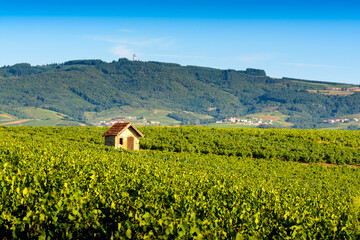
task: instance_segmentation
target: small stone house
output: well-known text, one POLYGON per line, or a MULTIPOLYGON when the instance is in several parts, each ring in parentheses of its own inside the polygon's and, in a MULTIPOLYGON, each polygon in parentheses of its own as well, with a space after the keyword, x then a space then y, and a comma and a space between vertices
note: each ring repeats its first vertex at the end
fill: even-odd
POLYGON ((107 131, 101 136, 105 136, 105 145, 110 146, 115 146, 116 149, 121 148, 123 148, 127 150, 139 150, 139 138, 145 136, 130 122, 126 122, 128 123, 116 123, 107 131))

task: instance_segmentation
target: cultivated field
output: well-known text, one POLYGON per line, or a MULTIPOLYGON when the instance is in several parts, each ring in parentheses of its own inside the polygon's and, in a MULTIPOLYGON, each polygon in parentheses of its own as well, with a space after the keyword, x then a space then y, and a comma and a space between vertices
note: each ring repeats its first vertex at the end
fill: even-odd
POLYGON ((104 145, 101 135, 107 129, 84 127, 0 127, 0 181, 2 192, 0 202, 0 234, 2 239, 24 239, 28 238, 53 239, 63 238, 72 239, 269 239, 358 239, 360 235, 360 180, 359 155, 360 131, 232 129, 220 129, 204 127, 139 127, 146 137, 140 142, 143 150, 136 152, 120 151, 104 145), (324 166, 319 163, 332 163, 324 166))

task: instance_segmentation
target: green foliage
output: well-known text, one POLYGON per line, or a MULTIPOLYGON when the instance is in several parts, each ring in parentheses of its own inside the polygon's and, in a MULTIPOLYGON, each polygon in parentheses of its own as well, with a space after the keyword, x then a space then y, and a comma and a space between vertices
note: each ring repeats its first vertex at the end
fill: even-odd
MULTIPOLYGON (((101 134, 107 130, 103 128, 57 127, 0 127, 0 182, 1 186, 0 209, 0 234, 2 239, 65 239, 243 239, 347 239, 360 237, 359 212, 359 169, 344 167, 327 168, 317 165, 306 166, 277 160, 254 159, 234 156, 194 153, 190 151, 176 152, 143 151, 135 152, 120 151, 104 146, 101 134)), ((174 133, 167 128, 169 141, 175 133, 180 140, 184 134, 191 138, 191 134, 185 134, 189 128, 172 128, 182 130, 174 133)), ((141 129, 154 139, 157 132, 163 137, 162 127, 141 129)), ((214 129, 192 128, 192 136, 205 131, 213 132, 214 129)), ((260 141, 270 136, 256 129, 260 141)), ((289 139, 296 137, 293 131, 288 131, 289 139)), ((184 145, 189 148, 194 146, 184 145)))
POLYGON ((245 73, 258 76, 266 76, 266 74, 264 70, 258 69, 247 68, 245 72, 245 73))
MULTIPOLYGON (((349 96, 329 96, 308 92, 309 89, 322 89, 326 85, 332 87, 354 87, 352 85, 329 83, 320 85, 316 82, 285 78, 281 79, 270 78, 265 75, 265 71, 256 69, 249 69, 245 71, 223 70, 192 66, 181 66, 177 64, 153 62, 130 61, 126 59, 121 59, 108 63, 98 60, 74 60, 63 63, 43 66, 31 66, 27 64, 19 64, 0 68, 0 104, 11 108, 22 107, 37 107, 56 111, 70 116, 79 120, 84 120, 84 112, 97 112, 112 108, 128 106, 156 109, 163 109, 181 113, 186 111, 213 116, 216 119, 262 112, 264 108, 271 107, 290 117, 289 121, 295 124, 296 128, 315 128, 322 119, 360 112, 360 92, 349 96), (213 111, 208 111, 209 108, 217 108, 213 111)), ((194 122, 188 119, 183 122, 194 122)))
POLYGON ((322 162, 340 164, 360 164, 360 131, 319 130, 281 129, 265 129, 233 128, 227 129, 187 126, 189 127, 152 127, 140 128, 147 137, 141 143, 141 147, 147 149, 166 151, 185 152, 209 153, 221 155, 247 157, 259 159, 278 159, 288 161, 311 163, 317 163, 322 162))
POLYGON ((68 61, 63 64, 65 65, 98 65, 104 63, 106 63, 101 60, 71 60, 73 61, 68 61))

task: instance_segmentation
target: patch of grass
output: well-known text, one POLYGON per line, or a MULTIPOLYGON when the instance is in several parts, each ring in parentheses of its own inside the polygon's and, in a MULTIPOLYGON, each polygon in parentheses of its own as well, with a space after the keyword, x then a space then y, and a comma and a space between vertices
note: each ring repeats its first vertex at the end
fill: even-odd
POLYGON ((109 120, 116 117, 137 117, 137 120, 130 120, 134 123, 141 124, 144 119, 151 121, 159 121, 161 125, 175 125, 180 123, 166 115, 173 112, 169 110, 159 109, 137 108, 129 106, 123 106, 125 107, 115 108, 109 109, 98 113, 92 112, 85 112, 86 122, 93 122, 98 121, 109 120))
POLYGON ((64 114, 49 110, 39 108, 30 107, 26 108, 19 108, 18 110, 22 112, 29 119, 18 119, 10 115, 5 113, 1 113, 0 116, 4 116, 0 120, 0 124, 8 126, 57 126, 58 124, 62 124, 65 126, 80 126, 82 123, 71 118, 64 114), (6 116, 13 117, 8 119, 6 116))
POLYGON ((0 111, 0 121, 8 121, 16 119, 17 118, 7 113, 0 111))
POLYGON ((19 108, 20 112, 21 111, 30 117, 31 117, 35 119, 45 120, 56 119, 58 120, 64 118, 66 115, 49 110, 46 109, 29 107, 30 108, 19 108))

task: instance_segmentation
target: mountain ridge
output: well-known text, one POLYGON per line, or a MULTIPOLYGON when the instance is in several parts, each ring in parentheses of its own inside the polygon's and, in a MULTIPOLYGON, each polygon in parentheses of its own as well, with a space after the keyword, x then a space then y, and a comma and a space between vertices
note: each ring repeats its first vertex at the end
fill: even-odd
POLYGON ((298 128, 313 128, 319 126, 323 120, 334 117, 360 113, 360 93, 350 89, 357 89, 357 85, 288 78, 272 78, 266 75, 265 70, 249 68, 243 71, 230 69, 226 70, 205 67, 187 66, 172 63, 133 61, 123 58, 109 63, 99 60, 73 60, 58 64, 35 66, 25 63, 6 66, 0 68, 0 111, 5 112, 12 108, 16 117, 16 108, 23 107, 34 107, 52 110, 69 116, 79 121, 88 123, 85 117, 85 112, 101 112, 108 109, 126 106, 130 106, 136 108, 165 109, 180 113, 185 111, 212 116, 216 120, 231 117, 238 117, 261 112, 265 109, 271 108, 285 115, 289 115, 288 121, 298 128))

